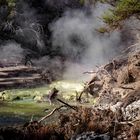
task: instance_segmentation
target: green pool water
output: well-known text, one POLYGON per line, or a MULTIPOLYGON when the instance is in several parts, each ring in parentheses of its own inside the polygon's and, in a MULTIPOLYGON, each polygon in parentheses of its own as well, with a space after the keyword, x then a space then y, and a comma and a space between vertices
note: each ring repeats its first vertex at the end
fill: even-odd
POLYGON ((81 83, 76 82, 72 81, 59 81, 55 82, 50 85, 44 85, 41 87, 32 88, 16 89, 2 91, 5 93, 3 96, 1 92, 0 95, 0 99, 1 97, 0 103, 0 125, 5 123, 9 123, 9 121, 12 125, 12 119, 10 122, 9 120, 14 118, 17 122, 18 124, 18 119, 20 120, 22 117, 22 121, 21 122, 25 120, 30 120, 32 116, 35 120, 37 117, 37 119, 45 115, 47 113, 43 111, 46 109, 48 109, 48 111, 51 111, 52 109, 60 104, 55 103, 52 105, 49 104, 49 102, 41 102, 40 99, 43 95, 47 95, 51 89, 55 87, 56 88, 60 91, 58 97, 65 101, 70 103, 74 103, 75 99, 76 91, 80 92, 83 88, 83 84, 81 83), (2 99, 1 95, 2 96, 4 97, 2 99))

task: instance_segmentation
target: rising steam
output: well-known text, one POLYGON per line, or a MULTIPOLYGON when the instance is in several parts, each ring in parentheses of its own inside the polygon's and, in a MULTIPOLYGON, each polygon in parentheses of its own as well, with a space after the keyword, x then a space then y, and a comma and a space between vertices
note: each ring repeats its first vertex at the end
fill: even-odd
POLYGON ((16 63, 14 64, 19 63, 20 63, 21 60, 22 62, 23 56, 23 50, 20 45, 21 44, 18 44, 14 42, 9 42, 7 43, 3 44, 5 45, 0 46, 1 51, 0 52, 0 61, 4 63, 10 63, 8 64, 12 63, 16 63))
POLYGON ((11 24, 13 31, 12 39, 15 40, 12 44, 11 42, 1 46, 2 50, 2 53, 0 53, 0 58, 10 58, 8 56, 24 58, 28 53, 32 60, 34 65, 53 72, 53 74, 57 76, 59 72, 61 72, 65 70, 63 78, 66 79, 81 79, 83 75, 81 74, 85 71, 94 69, 96 65, 100 65, 106 63, 111 59, 118 54, 117 49, 121 42, 120 33, 116 31, 109 34, 102 34, 98 33, 96 29, 97 29, 104 25, 100 17, 110 6, 106 4, 97 3, 96 6, 92 6, 88 3, 84 6, 80 8, 76 8, 72 5, 76 5, 77 2, 74 0, 69 1, 61 0, 57 5, 53 4, 58 0, 42 0, 40 5, 43 5, 43 12, 39 7, 35 8, 29 3, 24 0, 21 0, 17 2, 15 15, 14 20, 16 27, 12 24, 11 24), (47 11, 49 7, 54 8, 49 14, 44 12, 45 10, 47 11), (60 11, 59 16, 54 11, 56 10, 60 11), (57 18, 51 19, 54 13, 57 18), (61 13, 63 8, 63 14, 61 13), (67 8, 71 6, 71 8, 67 8))
POLYGON ((69 10, 64 13, 63 17, 62 17, 51 26, 51 30, 53 31, 53 35, 52 39, 54 49, 59 49, 66 57, 71 59, 66 64, 67 68, 65 74, 64 73, 64 78, 68 79, 79 78, 81 79, 83 71, 84 72, 85 71, 94 69, 96 65, 100 65, 105 63, 109 61, 111 59, 119 53, 115 50, 117 50, 117 46, 120 45, 120 33, 116 31, 109 34, 104 34, 104 35, 97 32, 96 29, 100 28, 104 23, 99 19, 103 13, 109 6, 107 5, 103 5, 99 3, 100 4, 97 4, 96 8, 90 7, 90 11, 89 9, 79 10, 69 10))

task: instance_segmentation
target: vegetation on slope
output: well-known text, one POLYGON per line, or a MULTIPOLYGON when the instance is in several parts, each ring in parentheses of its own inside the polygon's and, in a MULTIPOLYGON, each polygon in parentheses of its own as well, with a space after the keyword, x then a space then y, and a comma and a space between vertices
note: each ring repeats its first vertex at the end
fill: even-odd
POLYGON ((139 15, 140 11, 140 1, 138 0, 118 0, 115 5, 115 8, 114 9, 110 9, 103 15, 103 19, 105 23, 106 23, 112 28, 116 28, 120 26, 121 26, 122 22, 123 23, 122 21, 128 18, 133 15, 139 15))

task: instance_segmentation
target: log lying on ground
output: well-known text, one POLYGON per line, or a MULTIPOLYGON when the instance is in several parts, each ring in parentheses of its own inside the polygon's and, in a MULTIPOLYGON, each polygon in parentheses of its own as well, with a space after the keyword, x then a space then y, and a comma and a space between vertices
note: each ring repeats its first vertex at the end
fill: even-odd
POLYGON ((46 80, 42 80, 41 70, 39 68, 28 66, 30 67, 26 66, 22 66, 22 65, 20 66, 16 66, 6 67, 0 68, 0 88, 14 88, 27 86, 31 86, 39 84, 44 81, 46 80))

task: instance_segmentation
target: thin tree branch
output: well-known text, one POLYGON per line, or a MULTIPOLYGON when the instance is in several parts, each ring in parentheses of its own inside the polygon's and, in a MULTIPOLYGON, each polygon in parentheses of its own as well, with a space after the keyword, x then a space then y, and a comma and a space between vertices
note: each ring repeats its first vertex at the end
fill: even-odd
POLYGON ((38 119, 38 123, 40 123, 46 119, 51 116, 57 111, 63 107, 65 106, 63 105, 59 107, 53 109, 52 112, 51 112, 45 116, 43 117, 39 120, 38 119))
POLYGON ((72 106, 67 103, 66 103, 63 101, 57 98, 58 101, 71 108, 72 109, 77 111, 77 109, 73 106, 72 106))

